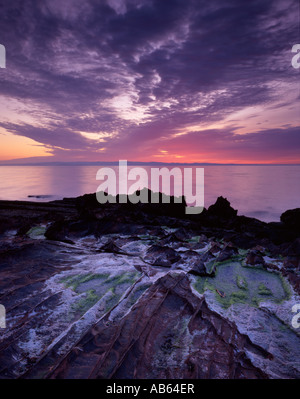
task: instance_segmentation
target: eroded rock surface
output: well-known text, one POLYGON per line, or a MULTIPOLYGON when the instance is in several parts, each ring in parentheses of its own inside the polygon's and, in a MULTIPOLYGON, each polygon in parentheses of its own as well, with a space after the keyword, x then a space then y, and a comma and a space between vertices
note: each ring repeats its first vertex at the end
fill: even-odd
POLYGON ((197 297, 191 292, 189 281, 185 274, 173 275, 169 273, 155 282, 128 314, 118 324, 108 315, 93 327, 78 343, 79 351, 70 353, 56 368, 47 375, 51 378, 185 378, 267 378, 265 374, 251 363, 246 353, 247 351, 256 353, 264 358, 273 356, 266 351, 252 343, 247 336, 240 334, 234 324, 229 322, 208 308, 204 298, 197 297))
POLYGON ((194 220, 179 213, 176 218, 176 203, 165 216, 156 206, 137 208, 116 203, 112 211, 108 206, 101 206, 88 195, 78 199, 38 205, 24 204, 25 210, 17 204, 5 202, 0 212, 3 221, 0 240, 0 303, 6 307, 6 329, 0 329, 0 378, 300 378, 300 330, 292 326, 292 307, 300 302, 298 236, 293 226, 290 234, 292 240, 277 244, 271 240, 267 224, 253 220, 249 220, 249 240, 254 246, 244 245, 246 220, 235 213, 226 199, 220 199, 215 206, 194 220), (257 226, 263 226, 259 235, 254 232, 257 226), (55 217, 51 209, 59 210, 55 217), (241 234, 240 247, 238 236, 240 230, 241 234))

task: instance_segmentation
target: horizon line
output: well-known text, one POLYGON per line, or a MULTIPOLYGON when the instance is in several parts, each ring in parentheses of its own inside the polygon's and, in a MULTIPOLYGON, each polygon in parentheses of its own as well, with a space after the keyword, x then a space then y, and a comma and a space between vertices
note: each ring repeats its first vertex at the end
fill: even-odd
MULTIPOLYGON (((147 162, 143 161, 126 161, 128 165, 132 166, 135 165, 188 165, 225 166, 299 166, 300 163, 226 163, 204 162, 163 162, 151 161, 147 162)), ((0 161, 0 166, 64 166, 72 165, 77 166, 88 166, 107 165, 118 166, 120 161, 62 161, 28 162, 29 163, 22 162, 20 163, 11 161, 0 161)))

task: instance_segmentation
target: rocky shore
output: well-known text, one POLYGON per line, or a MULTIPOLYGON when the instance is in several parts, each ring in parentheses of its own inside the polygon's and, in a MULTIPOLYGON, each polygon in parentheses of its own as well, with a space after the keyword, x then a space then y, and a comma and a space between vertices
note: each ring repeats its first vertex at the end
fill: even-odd
POLYGON ((283 212, 279 223, 265 223, 256 219, 240 216, 225 198, 219 197, 215 203, 198 215, 185 215, 186 202, 165 204, 145 204, 117 203, 98 204, 95 194, 88 194, 81 197, 43 203, 14 201, 0 201, 0 304, 6 308, 6 329, 0 329, 0 378, 234 378, 300 378, 300 329, 293 326, 293 306, 300 303, 300 208, 283 212))

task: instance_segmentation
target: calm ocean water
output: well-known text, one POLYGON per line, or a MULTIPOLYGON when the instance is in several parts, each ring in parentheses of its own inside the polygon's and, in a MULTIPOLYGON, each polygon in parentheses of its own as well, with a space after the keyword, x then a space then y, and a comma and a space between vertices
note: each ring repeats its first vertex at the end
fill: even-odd
MULTIPOLYGON (((279 221, 281 213, 288 209, 300 207, 300 165, 267 165, 263 166, 253 165, 210 165, 204 167, 204 204, 206 208, 215 202, 216 198, 221 195, 227 198, 233 207, 239 210, 238 214, 257 218, 264 221, 279 221)), ((25 200, 48 201, 65 197, 74 197, 88 193, 96 192, 97 188, 101 182, 96 180, 96 173, 101 166, 81 165, 49 165, 45 166, 0 166, 0 200, 25 200), (29 195, 40 196, 47 196, 43 198, 28 198, 29 195)), ((188 165, 184 167, 192 167, 188 165)))

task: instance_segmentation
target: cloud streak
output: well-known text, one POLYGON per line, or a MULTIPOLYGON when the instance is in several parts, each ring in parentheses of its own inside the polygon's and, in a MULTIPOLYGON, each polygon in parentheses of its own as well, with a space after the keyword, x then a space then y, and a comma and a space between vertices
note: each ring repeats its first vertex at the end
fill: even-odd
POLYGON ((42 145, 53 155, 53 159, 64 158, 72 160, 113 160, 124 158, 150 161, 161 155, 161 161, 188 160, 192 152, 194 161, 212 157, 223 163, 237 158, 240 162, 259 159, 274 160, 300 160, 293 151, 300 150, 298 139, 300 120, 291 104, 299 102, 298 75, 290 65, 292 45, 298 41, 297 0, 279 1, 255 0, 248 2, 237 0, 207 2, 195 0, 149 0, 65 1, 47 0, 43 2, 15 0, 1 5, 0 14, 1 39, 7 50, 7 69, 0 72, 0 107, 11 99, 27 105, 31 120, 26 117, 21 109, 14 108, 11 115, 0 111, 2 128, 9 134, 27 137, 42 145), (245 138, 240 138, 238 134, 242 125, 245 138), (235 121, 230 117, 237 112, 241 113, 235 121), (256 107, 255 115, 251 117, 248 111, 256 107))

